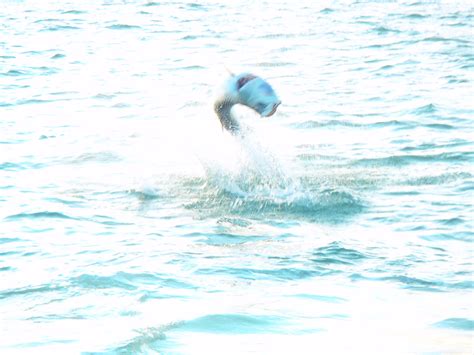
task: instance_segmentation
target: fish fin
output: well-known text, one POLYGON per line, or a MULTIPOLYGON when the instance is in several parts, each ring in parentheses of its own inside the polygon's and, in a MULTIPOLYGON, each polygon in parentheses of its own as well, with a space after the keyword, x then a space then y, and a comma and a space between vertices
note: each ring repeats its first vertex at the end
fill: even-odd
POLYGON ((225 64, 224 67, 231 77, 235 77, 235 75, 225 64))

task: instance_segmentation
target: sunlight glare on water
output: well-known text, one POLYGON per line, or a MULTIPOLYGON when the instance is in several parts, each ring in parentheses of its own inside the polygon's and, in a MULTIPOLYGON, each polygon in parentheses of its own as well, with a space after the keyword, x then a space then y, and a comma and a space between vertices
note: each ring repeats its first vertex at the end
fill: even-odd
POLYGON ((472 353, 474 324, 472 264, 473 208, 473 32, 474 6, 468 1, 245 2, 49 1, 7 1, 1 2, 0 27, 0 354, 62 353, 265 354, 331 354, 472 353), (213 110, 214 97, 228 74, 226 67, 234 73, 249 72, 268 80, 282 101, 275 115, 263 119, 246 107, 235 107, 234 113, 246 130, 244 137, 234 137, 222 130, 213 110))

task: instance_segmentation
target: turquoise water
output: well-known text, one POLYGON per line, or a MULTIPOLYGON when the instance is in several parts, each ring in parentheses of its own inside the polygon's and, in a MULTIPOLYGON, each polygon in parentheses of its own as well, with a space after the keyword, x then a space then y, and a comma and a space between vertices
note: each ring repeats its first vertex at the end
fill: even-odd
POLYGON ((64 353, 263 354, 331 354, 472 353, 474 321, 473 284, 473 72, 474 64, 473 33, 474 7, 469 1, 391 2, 235 2, 47 1, 2 1, 0 17, 0 354, 64 353), (242 140, 223 133, 211 108, 216 87, 226 78, 226 66, 236 72, 249 71, 269 80, 283 102, 275 116, 263 120, 244 107, 235 111, 250 133, 242 140))

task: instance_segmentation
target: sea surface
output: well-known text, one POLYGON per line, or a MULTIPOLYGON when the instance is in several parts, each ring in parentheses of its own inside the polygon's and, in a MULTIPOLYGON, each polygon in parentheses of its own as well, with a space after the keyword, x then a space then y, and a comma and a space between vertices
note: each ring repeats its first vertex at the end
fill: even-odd
POLYGON ((473 244, 474 158, 474 4, 470 1, 170 1, 1 1, 0 9, 0 354, 472 354, 474 350, 473 244), (235 107, 235 113, 248 132, 243 139, 224 133, 212 109, 217 87, 228 77, 228 72, 251 72, 269 81, 283 102, 274 116, 262 119, 245 107, 235 107))

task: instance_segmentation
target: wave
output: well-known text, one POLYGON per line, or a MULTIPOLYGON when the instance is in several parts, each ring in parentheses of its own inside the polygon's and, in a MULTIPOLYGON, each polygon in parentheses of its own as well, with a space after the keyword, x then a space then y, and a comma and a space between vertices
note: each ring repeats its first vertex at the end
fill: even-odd
POLYGON ((166 341, 165 331, 172 329, 176 326, 180 324, 180 322, 171 322, 170 324, 156 327, 151 327, 144 329, 134 330, 138 335, 130 339, 121 346, 108 349, 107 353, 118 354, 122 354, 155 353, 156 351, 155 347, 157 342, 166 341))
POLYGON ((235 313, 217 313, 197 316, 187 320, 170 322, 166 324, 138 329, 133 330, 137 335, 125 342, 121 346, 108 349, 109 352, 122 354, 137 353, 153 353, 157 350, 167 353, 172 350, 175 344, 167 339, 166 333, 174 331, 195 333, 232 334, 242 334, 285 333, 284 329, 288 321, 285 317, 266 315, 251 315, 235 313))

